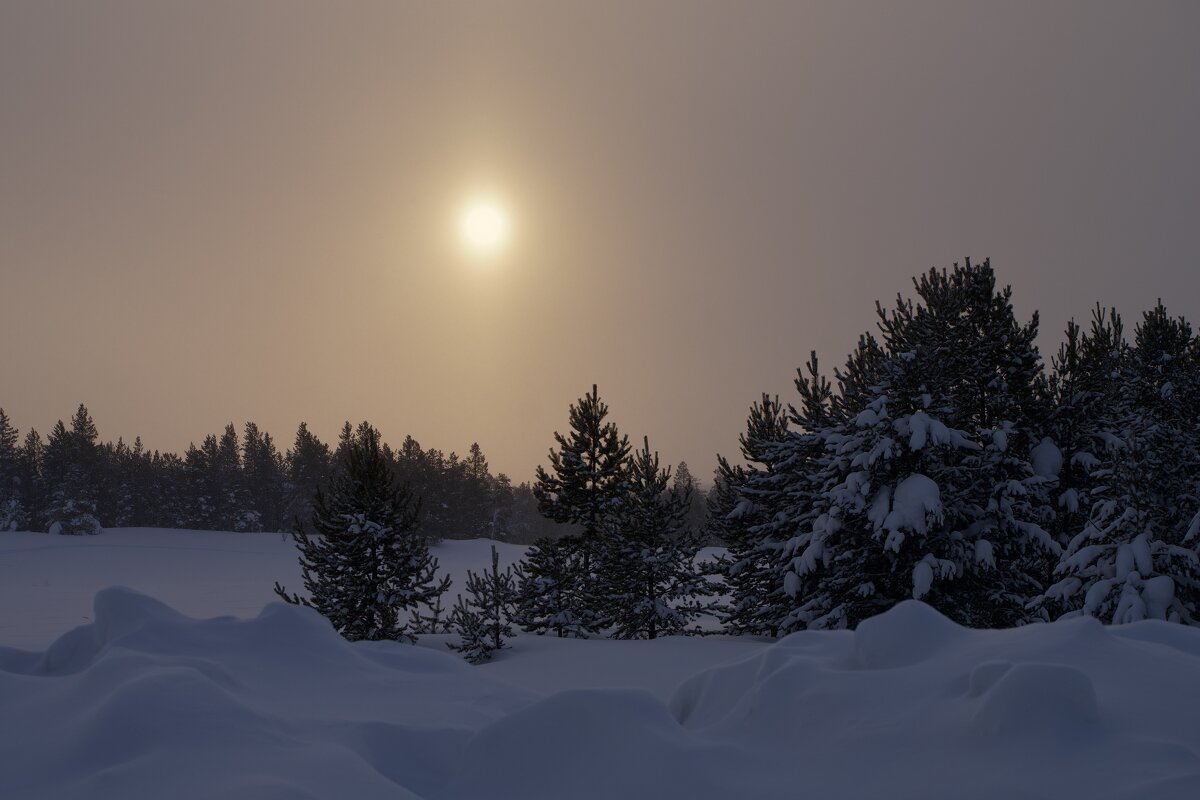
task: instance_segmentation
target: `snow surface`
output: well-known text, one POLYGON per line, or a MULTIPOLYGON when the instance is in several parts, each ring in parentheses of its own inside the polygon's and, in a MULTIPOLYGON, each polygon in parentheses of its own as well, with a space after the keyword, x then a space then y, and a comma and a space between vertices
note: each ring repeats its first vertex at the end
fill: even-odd
MULTIPOLYGON (((1118 798, 1194 798, 1200 795, 1200 630, 1155 621, 1107 628, 1087 618, 1004 631, 964 630, 920 602, 908 601, 848 632, 801 632, 774 643, 752 638, 673 638, 646 642, 582 641, 523 635, 493 663, 474 668, 444 648, 445 637, 424 637, 420 645, 345 642, 313 611, 270 601, 273 580, 296 583, 295 551, 277 536, 163 531, 112 531, 90 538, 0 533, 0 643, 27 648, 0 647, 0 798, 503 798, 1118 798), (131 588, 95 588, 118 580, 168 600, 195 618, 131 588)), ((487 565, 488 541, 449 542, 434 551, 452 574, 487 565)), ((500 545, 506 562, 521 548, 500 545)))

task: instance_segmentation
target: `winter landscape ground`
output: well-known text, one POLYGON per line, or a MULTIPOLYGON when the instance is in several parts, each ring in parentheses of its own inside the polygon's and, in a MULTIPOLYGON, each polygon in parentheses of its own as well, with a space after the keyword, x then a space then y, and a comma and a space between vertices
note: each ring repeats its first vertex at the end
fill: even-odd
MULTIPOLYGON (((272 581, 298 581, 294 548, 279 535, 128 529, 89 538, 0 533, 0 798, 524 798, 611 797, 766 798, 1195 798, 1200 790, 1200 629, 1152 621, 1109 627, 1087 618, 1001 631, 961 629, 921 603, 909 601, 849 632, 799 632, 777 642, 745 637, 670 638, 651 641, 580 641, 521 635, 489 664, 471 666, 445 648, 446 636, 424 636, 418 646, 343 641, 315 611, 273 601, 272 581)), ((489 541, 444 542, 433 551, 454 578, 487 564, 489 541)), ((499 545, 504 561, 519 557, 522 547, 499 545)))

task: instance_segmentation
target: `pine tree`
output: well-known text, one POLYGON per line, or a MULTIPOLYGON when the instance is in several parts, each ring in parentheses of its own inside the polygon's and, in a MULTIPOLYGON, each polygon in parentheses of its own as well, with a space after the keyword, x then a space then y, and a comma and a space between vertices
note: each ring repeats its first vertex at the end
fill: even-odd
POLYGON ((559 637, 587 638, 593 614, 581 595, 578 562, 581 557, 577 549, 568 540, 543 537, 535 541, 527 550, 518 585, 517 609, 514 619, 524 630, 544 634, 552 632, 559 637))
POLYGON ((19 452, 20 499, 25 515, 25 523, 30 530, 42 530, 46 527, 44 519, 46 499, 45 484, 43 476, 44 444, 40 435, 35 429, 30 429, 26 435, 19 452))
POLYGON ((79 535, 100 533, 101 525, 96 513, 98 463, 97 444, 98 432, 86 407, 81 403, 72 419, 70 431, 60 419, 52 431, 44 451, 43 475, 49 492, 46 513, 48 529, 56 533, 79 535))
POLYGON ((627 437, 621 436, 613 423, 604 421, 608 414, 608 407, 598 397, 597 387, 593 385, 593 392, 569 407, 570 433, 565 436, 557 432, 553 435, 559 447, 549 452, 551 471, 539 466, 534 490, 541 514, 559 523, 572 523, 581 526, 581 540, 585 554, 592 543, 602 537, 619 509, 626 482, 626 466, 630 448, 627 437))
POLYGON ((671 491, 681 497, 688 496, 685 523, 691 530, 704 531, 706 511, 706 494, 701 487, 699 480, 693 475, 686 461, 680 461, 675 468, 671 487, 671 491))
POLYGON ((652 453, 645 437, 643 449, 636 452, 630 462, 627 474, 628 488, 619 523, 606 538, 600 561, 600 590, 605 600, 604 623, 611 625, 616 638, 653 638, 682 633, 694 619, 708 608, 701 598, 711 594, 710 584, 697 568, 696 557, 700 547, 699 533, 685 524, 691 497, 691 487, 685 487, 681 494, 670 490, 671 469, 660 469, 658 453, 652 453))
POLYGON ((603 599, 597 596, 594 559, 604 546, 604 539, 618 519, 627 486, 626 474, 629 451, 628 437, 620 435, 614 423, 605 422, 609 408, 599 399, 597 387, 593 385, 593 391, 569 407, 570 434, 554 433, 558 448, 549 451, 550 471, 539 465, 534 490, 540 514, 558 523, 578 525, 578 532, 564 536, 566 546, 577 551, 579 557, 566 562, 578 568, 576 574, 566 578, 572 583, 571 594, 583 616, 578 621, 593 633, 603 625, 603 599))
POLYGON ((1090 615, 1115 623, 1151 618, 1195 623, 1200 617, 1200 502, 1196 499, 1200 453, 1196 405, 1200 397, 1200 348, 1186 320, 1169 318, 1161 302, 1137 326, 1133 348, 1116 339, 1104 404, 1096 408, 1097 438, 1103 442, 1087 495, 1088 519, 1067 546, 1054 573, 1060 579, 1039 598, 1040 604, 1063 616, 1090 615))
POLYGON ((495 512, 497 508, 495 482, 489 471, 488 463, 478 443, 472 443, 468 456, 462 463, 460 496, 457 506, 461 516, 459 535, 473 538, 485 536, 495 538, 495 512))
POLYGON ((292 447, 285 456, 287 480, 287 499, 285 519, 295 520, 309 533, 308 523, 311 517, 312 501, 318 487, 327 479, 331 469, 332 455, 328 446, 310 432, 306 423, 300 422, 292 447))
POLYGON ((19 432, 11 423, 3 408, 0 408, 0 531, 18 530, 26 524, 26 515, 22 501, 21 490, 19 432))
POLYGON ((771 598, 777 584, 775 567, 779 557, 780 545, 761 527, 774 517, 773 508, 783 508, 780 482, 773 469, 779 445, 789 438, 788 416, 778 400, 765 393, 751 406, 746 430, 740 437, 741 452, 747 466, 733 465, 723 456, 718 456, 717 479, 709 498, 709 534, 720 538, 727 551, 717 562, 717 570, 723 580, 729 601, 721 610, 722 623, 731 633, 773 634, 780 612, 772 608, 771 598))
POLYGON ((405 485, 399 485, 384 456, 377 430, 364 423, 345 447, 346 467, 332 478, 327 492, 319 488, 314 501, 312 527, 317 535, 311 537, 298 528, 293 534, 298 546, 307 599, 291 594, 276 582, 275 592, 287 602, 308 604, 324 614, 344 637, 351 640, 415 640, 411 616, 422 607, 429 607, 449 586, 450 578, 437 579, 438 560, 430 555, 426 541, 417 532, 419 502, 405 485))
POLYGON ((1047 412, 1039 393, 1040 363, 1035 344, 1037 319, 1021 326, 1014 317, 1009 289, 998 290, 989 262, 974 267, 969 262, 950 271, 931 271, 914 282, 921 303, 900 299, 891 314, 879 307, 882 353, 864 358, 863 379, 849 371, 839 377, 841 391, 831 404, 831 423, 820 432, 825 451, 824 488, 816 503, 817 517, 788 543, 784 589, 797 603, 787 627, 849 627, 907 597, 921 598, 964 625, 1004 627, 1024 620, 1026 599, 1040 592, 1039 564, 1059 549, 1043 528, 1049 508, 1043 477, 1036 474, 1029 460, 1047 412))
POLYGON ((285 499, 285 470, 283 458, 279 453, 270 434, 262 431, 252 422, 247 422, 244 427, 242 443, 242 465, 244 490, 249 511, 246 515, 246 530, 278 531, 284 529, 285 499))
POLYGON ((202 445, 198 448, 191 442, 185 453, 181 472, 183 500, 179 505, 178 526, 203 530, 219 529, 221 525, 218 516, 216 489, 212 484, 210 463, 215 459, 217 450, 216 437, 210 434, 202 441, 202 445))
POLYGON ((467 601, 459 594, 450 617, 450 624, 460 637, 460 644, 447 644, 451 649, 462 653, 467 660, 473 663, 481 663, 490 659, 494 652, 505 647, 504 641, 514 636, 511 624, 515 614, 519 571, 510 566, 501 571, 498 566, 499 558, 496 548, 491 546, 491 570, 480 575, 468 570, 465 587, 468 595, 467 601))
POLYGON ((442 604, 442 597, 440 593, 431 605, 427 607, 428 613, 423 613, 419 607, 411 615, 412 622, 410 631, 415 635, 451 633, 452 629, 451 621, 442 604))
POLYGON ((210 488, 215 501, 218 529, 232 531, 250 531, 258 529, 258 515, 253 507, 246 486, 242 469, 241 447, 236 427, 230 422, 216 443, 216 450, 212 452, 208 461, 210 488))

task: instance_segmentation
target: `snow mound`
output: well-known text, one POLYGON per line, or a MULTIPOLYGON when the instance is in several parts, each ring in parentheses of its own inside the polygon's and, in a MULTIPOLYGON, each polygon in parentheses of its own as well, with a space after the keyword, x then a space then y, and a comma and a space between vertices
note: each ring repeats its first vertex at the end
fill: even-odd
POLYGON ((976 688, 995 672, 994 684, 983 691, 983 700, 972 720, 975 729, 987 735, 1012 736, 1058 736, 1091 728, 1099 721, 1099 709, 1095 689, 1089 677, 1078 669, 1058 664, 1028 663, 1010 665, 1001 671, 994 661, 990 670, 986 664, 972 672, 972 687, 976 688), (976 675, 982 667, 987 674, 978 681, 976 675))
POLYGON ((113 588, 96 594, 94 621, 67 633, 36 659, 21 651, 0 651, 0 707, 4 707, 6 725, 0 728, 0 762, 23 768, 0 771, 0 797, 126 798, 297 797, 413 798, 425 796, 449 780, 472 732, 535 699, 521 690, 488 679, 451 654, 392 643, 347 643, 313 610, 274 602, 255 619, 191 619, 131 589, 113 588))
POLYGON ((666 796, 646 791, 648 786, 669 787, 671 796, 720 798, 734 796, 743 790, 748 756, 730 745, 700 740, 681 728, 662 703, 647 692, 624 690, 579 690, 558 693, 480 731, 469 744, 463 759, 464 773, 438 798, 476 798, 497 796, 497 781, 504 781, 502 796, 528 798, 597 798, 666 796))
POLYGON ((968 632, 926 604, 913 600, 900 603, 882 614, 863 621, 854 632, 854 649, 858 665, 863 669, 890 669, 914 665, 933 657, 946 645, 968 632))
POLYGON ((313 610, 274 602, 253 618, 195 619, 129 589, 108 589, 96 595, 92 619, 39 652, 0 649, 0 798, 133 799, 144 798, 321 798, 459 800, 467 798, 771 798, 800 795, 839 800, 867 797, 1006 800, 1013 797, 1193 798, 1200 783, 1200 696, 1193 685, 1200 670, 1200 630, 1148 621, 1109 629, 1085 618, 1002 631, 963 630, 921 602, 905 602, 849 631, 800 632, 776 642, 697 637, 640 642, 518 637, 503 659, 477 668, 444 651, 444 639, 429 636, 422 646, 344 641, 313 610), (658 672, 659 678, 632 689, 636 676, 658 672))

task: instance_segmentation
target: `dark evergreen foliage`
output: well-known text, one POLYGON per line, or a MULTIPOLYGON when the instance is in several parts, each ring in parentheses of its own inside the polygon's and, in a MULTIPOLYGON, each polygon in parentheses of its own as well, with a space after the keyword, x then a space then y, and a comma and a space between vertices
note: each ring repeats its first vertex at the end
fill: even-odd
POLYGON ((1093 405, 1084 424, 1095 443, 1095 455, 1082 449, 1071 457, 1091 468, 1080 488, 1087 519, 1068 543, 1054 571, 1057 581, 1030 605, 1048 609, 1052 616, 1086 614, 1116 623, 1155 618, 1195 624, 1200 617, 1200 498, 1200 345, 1186 321, 1169 317, 1161 302, 1138 324, 1132 348, 1122 340, 1119 319, 1098 314, 1093 329, 1094 349, 1100 349, 1100 375, 1094 376, 1095 394, 1104 402, 1093 405))
POLYGON ((70 431, 60 419, 53 429, 42 455, 41 473, 49 490, 45 511, 46 524, 52 532, 67 534, 98 534, 102 529, 97 514, 97 502, 103 484, 92 479, 99 473, 100 459, 97 446, 98 432, 86 407, 81 404, 72 419, 70 431))
POLYGON ((0 531, 16 530, 24 526, 26 516, 22 494, 21 455, 19 447, 19 432, 11 423, 3 408, 0 408, 0 531))
POLYGON ((593 385, 592 392, 569 407, 570 433, 554 433, 558 447, 549 452, 550 470, 539 466, 534 490, 540 513, 558 523, 577 526, 566 537, 574 556, 565 562, 575 568, 575 573, 565 578, 569 585, 568 596, 574 601, 579 623, 589 632, 597 631, 606 625, 606 602, 603 588, 597 584, 605 578, 597 573, 603 551, 614 527, 619 525, 629 487, 627 474, 629 443, 612 422, 606 422, 608 407, 599 399, 597 387, 593 385))
POLYGON ((848 627, 908 597, 918 597, 968 626, 1002 626, 1084 612, 1115 622, 1150 617, 1187 621, 1196 619, 1200 536, 1200 344, 1188 325, 1159 307, 1146 314, 1129 347, 1116 313, 1098 309, 1087 333, 1072 323, 1047 378, 1035 345, 1037 317, 1022 325, 1013 315, 1010 289, 998 289, 989 262, 931 272, 915 280, 917 302, 900 298, 890 312, 878 306, 880 339, 865 335, 831 388, 820 379, 814 362, 797 383, 802 403, 791 411, 787 434, 744 451, 747 467, 722 461, 710 499, 710 528, 731 544, 723 575, 734 602, 725 622, 732 631, 782 634, 799 628, 848 627), (747 563, 766 578, 756 582, 733 566, 747 563))
MULTIPOLYGON (((154 527, 249 531, 287 531, 299 520, 307 533, 315 489, 344 463, 347 444, 357 433, 352 425, 344 428, 338 457, 301 422, 290 450, 280 454, 271 435, 248 421, 240 437, 232 423, 219 435, 205 436, 199 446, 190 445, 183 456, 147 450, 137 438, 131 447, 122 440, 99 443, 90 415, 56 427, 49 443, 31 429, 22 440, 6 415, 0 442, 16 441, 13 447, 0 443, 0 531, 10 528, 67 532, 97 531, 100 527, 154 527)), ((401 479, 425 494, 418 528, 427 539, 487 537, 524 543, 559 530, 539 514, 530 484, 513 485, 505 476, 491 476, 483 450, 475 443, 466 461, 433 449, 425 451, 410 436, 398 452, 381 445, 387 461, 401 479)))
POLYGON ((579 589, 579 554, 573 539, 544 537, 535 541, 527 551, 518 586, 517 609, 514 619, 524 630, 543 634, 552 632, 559 637, 587 638, 590 628, 591 613, 579 589))
POLYGON ((652 453, 646 437, 643 448, 633 455, 626 472, 626 495, 621 505, 620 520, 609 529, 599 552, 598 591, 604 602, 603 621, 615 638, 647 638, 684 633, 694 619, 709 608, 704 599, 712 594, 712 587, 698 569, 696 559, 701 543, 699 531, 686 524, 692 493, 690 484, 673 491, 670 484, 671 470, 660 468, 658 453, 652 453))
POLYGON ((566 435, 555 432, 554 437, 558 446, 549 452, 550 470, 539 466, 534 490, 541 513, 555 522, 579 525, 581 541, 585 553, 593 540, 600 538, 620 510, 621 499, 626 489, 626 464, 630 449, 627 437, 620 435, 615 425, 605 421, 609 408, 599 399, 597 387, 593 384, 593 391, 569 407, 570 432, 566 435))
POLYGON ((328 490, 318 488, 313 507, 313 537, 298 529, 293 534, 300 552, 300 560, 307 597, 289 594, 277 582, 276 593, 288 602, 309 605, 324 614, 344 637, 351 640, 414 640, 410 617, 422 607, 430 607, 449 586, 449 578, 437 579, 438 560, 430 555, 426 541, 417 532, 418 502, 406 485, 398 483, 384 456, 378 432, 368 425, 359 428, 347 446, 345 468, 331 479, 328 490))
POLYGON ((461 637, 458 644, 448 643, 448 647, 463 654, 464 658, 473 663, 481 663, 490 659, 494 652, 505 647, 505 641, 513 636, 512 624, 516 611, 518 581, 521 569, 510 566, 501 571, 499 567, 499 556, 494 545, 491 549, 491 565, 489 571, 479 574, 468 570, 465 585, 468 599, 459 594, 450 616, 450 626, 461 637))
POLYGON ((778 398, 763 394, 761 400, 752 405, 747 422, 747 431, 740 436, 741 453, 747 465, 734 465, 720 455, 714 486, 708 497, 708 533, 725 544, 726 552, 717 562, 717 573, 724 579, 729 600, 720 612, 728 631, 739 633, 773 634, 778 613, 771 610, 776 587, 776 569, 780 547, 775 540, 764 535, 762 526, 774 517, 769 505, 783 493, 783 485, 773 478, 775 447, 789 436, 788 417, 778 398))

